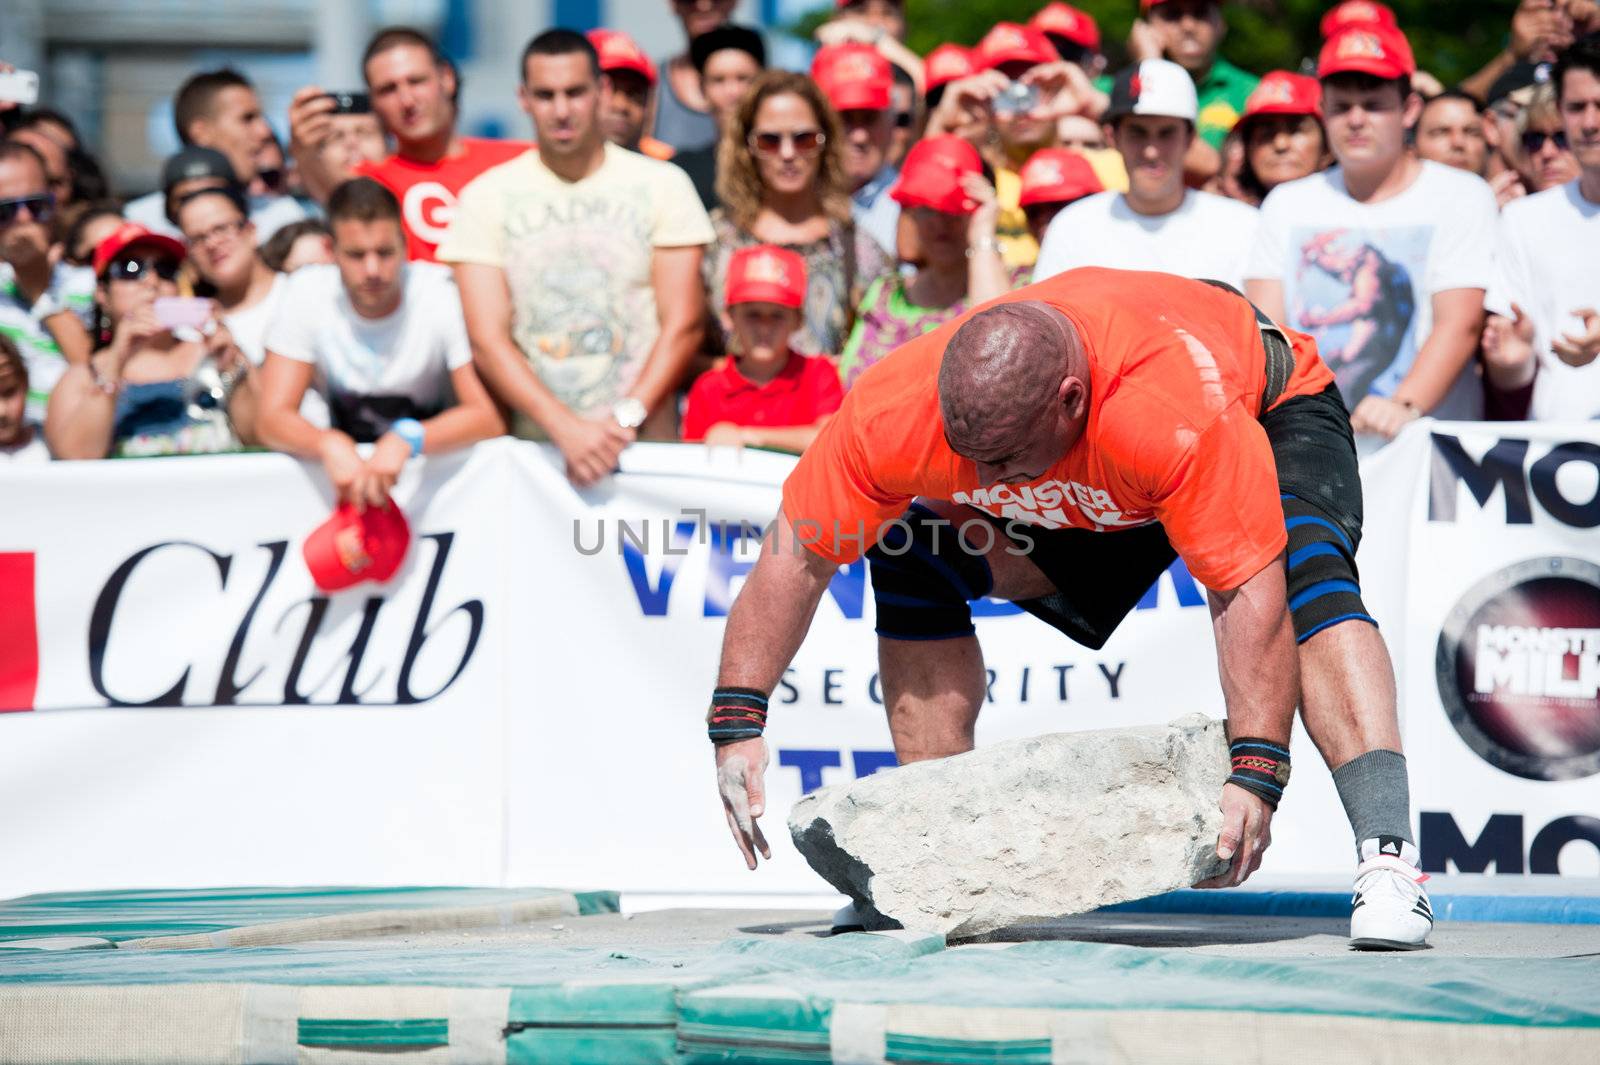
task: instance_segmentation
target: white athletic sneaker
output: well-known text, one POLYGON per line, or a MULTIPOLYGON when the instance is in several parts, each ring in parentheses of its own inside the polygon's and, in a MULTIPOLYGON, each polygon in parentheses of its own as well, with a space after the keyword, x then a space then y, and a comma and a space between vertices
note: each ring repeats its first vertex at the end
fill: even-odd
POLYGON ((1415 867, 1419 856, 1414 846, 1392 835, 1362 841, 1359 850, 1361 861, 1356 871, 1351 920, 1351 947, 1360 950, 1412 950, 1424 948, 1433 923, 1431 904, 1422 883, 1429 878, 1415 867))

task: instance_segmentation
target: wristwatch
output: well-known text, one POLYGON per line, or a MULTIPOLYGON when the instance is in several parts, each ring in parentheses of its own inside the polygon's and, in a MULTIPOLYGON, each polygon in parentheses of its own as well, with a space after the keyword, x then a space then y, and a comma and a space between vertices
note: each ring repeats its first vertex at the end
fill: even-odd
POLYGON ((417 419, 407 417, 397 419, 390 424, 389 430, 406 442, 410 448, 412 457, 420 455, 423 451, 425 443, 425 428, 417 419))
POLYGON ((612 408, 612 414, 619 426, 625 429, 638 429, 648 417, 648 411, 642 401, 636 397, 630 396, 617 401, 612 408))

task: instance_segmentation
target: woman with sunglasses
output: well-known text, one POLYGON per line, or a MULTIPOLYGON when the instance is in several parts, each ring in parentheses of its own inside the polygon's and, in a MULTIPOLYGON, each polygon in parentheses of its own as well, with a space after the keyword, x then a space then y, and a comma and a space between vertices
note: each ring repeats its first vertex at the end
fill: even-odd
POLYGON ((1579 174, 1579 167, 1568 145, 1553 85, 1543 82, 1535 90, 1529 103, 1517 117, 1516 124, 1519 140, 1516 151, 1517 168, 1529 195, 1575 180, 1579 174))
POLYGON ((101 242, 95 253, 96 299, 110 341, 91 356, 88 365, 69 368, 52 393, 45 422, 45 438, 56 458, 93 459, 117 456, 216 453, 240 447, 229 415, 247 423, 255 407, 247 376, 248 362, 217 318, 215 303, 201 315, 192 301, 163 302, 178 296, 177 277, 185 253, 182 244, 130 221, 101 242))
MULTIPOLYGON (((716 239, 705 258, 704 270, 711 308, 724 306, 726 265, 738 248, 770 243, 794 250, 806 261, 808 279, 803 325, 790 344, 797 353, 837 355, 851 330, 853 311, 866 287, 893 267, 886 251, 852 223, 848 181, 842 168, 839 119, 811 78, 785 71, 768 71, 755 81, 723 133, 719 148, 717 190, 723 206, 711 214, 716 239)), ((717 353, 722 340, 713 318, 706 344, 717 353)))

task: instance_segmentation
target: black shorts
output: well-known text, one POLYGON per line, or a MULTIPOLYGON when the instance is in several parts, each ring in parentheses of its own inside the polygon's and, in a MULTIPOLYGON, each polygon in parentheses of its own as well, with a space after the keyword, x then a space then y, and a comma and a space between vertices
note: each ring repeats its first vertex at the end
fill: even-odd
MULTIPOLYGON (((1122 531, 1104 532, 1071 528, 1053 530, 1028 526, 1025 534, 1034 542, 1027 555, 1058 590, 1049 596, 1017 601, 1017 605, 1089 648, 1099 649, 1177 556, 1159 522, 1122 531)), ((1334 523, 1347 537, 1353 550, 1360 540, 1363 515, 1358 463, 1349 418, 1335 384, 1318 394, 1292 397, 1260 417, 1276 460, 1281 497, 1296 498, 1334 523)), ((976 510, 1006 536, 1007 521, 976 510)), ((1027 545, 1007 536, 1020 549, 1027 545)))

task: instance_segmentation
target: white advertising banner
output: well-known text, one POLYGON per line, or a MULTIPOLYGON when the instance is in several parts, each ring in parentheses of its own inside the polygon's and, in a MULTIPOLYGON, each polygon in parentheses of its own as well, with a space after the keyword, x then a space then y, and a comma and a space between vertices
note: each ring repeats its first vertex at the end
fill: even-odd
MULTIPOLYGON (((775 861, 747 873, 723 822, 702 722, 727 614, 776 505, 790 458, 663 445, 630 448, 620 474, 581 494, 566 482, 554 452, 506 439, 457 457, 413 463, 396 491, 417 539, 393 582, 318 594, 298 552, 332 503, 320 470, 271 455, 0 468, 0 706, 34 710, 0 715, 0 801, 15 814, 0 826, 0 896, 43 890, 228 884, 399 883, 589 886, 653 892, 816 892, 824 887, 788 844, 782 814, 805 791, 893 764, 878 688, 871 588, 862 565, 841 569, 772 704, 768 831, 775 861)), ((1367 462, 1363 588, 1396 657, 1425 860, 1501 872, 1594 871, 1598 718, 1584 609, 1600 609, 1600 587, 1568 588, 1546 622, 1516 621, 1532 607, 1462 602, 1504 568, 1536 558, 1592 559, 1598 446, 1510 427, 1422 425, 1367 462), (1455 710, 1437 682, 1440 634, 1464 608, 1471 617, 1471 675, 1525 686, 1537 666, 1541 717, 1517 734, 1521 701, 1475 715, 1475 690, 1455 710), (1514 428, 1528 444, 1514 478, 1503 439, 1514 428), (1509 756, 1460 730, 1470 725, 1508 745, 1509 756), (1566 639, 1561 666, 1533 661, 1566 639)), ((1162 722, 1189 712, 1223 713, 1204 596, 1180 565, 1163 578, 1102 651, 1088 651, 1005 603, 976 607, 990 684, 978 742, 1045 732, 1162 722)), ((1351 868, 1350 838, 1329 777, 1303 735, 1296 735, 1296 783, 1275 822, 1269 872, 1343 874, 1351 868)))

